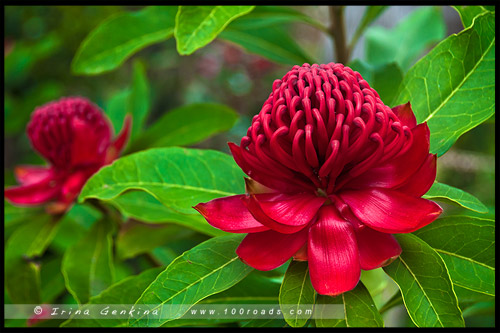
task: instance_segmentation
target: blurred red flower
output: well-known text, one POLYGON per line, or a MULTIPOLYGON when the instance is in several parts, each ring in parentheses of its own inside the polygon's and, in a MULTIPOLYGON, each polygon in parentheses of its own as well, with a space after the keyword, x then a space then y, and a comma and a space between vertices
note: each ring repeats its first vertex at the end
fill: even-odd
POLYGON ((20 186, 5 188, 5 198, 14 204, 23 205, 38 205, 51 201, 47 208, 52 213, 60 213, 66 210, 77 196, 88 178, 103 166, 111 162, 118 157, 128 139, 131 126, 131 117, 127 116, 120 134, 112 141, 112 127, 103 112, 95 105, 86 99, 79 97, 69 97, 48 103, 40 107, 36 108, 27 127, 27 133, 33 148, 45 159, 49 162, 50 166, 17 166, 14 171, 20 186))
POLYGON ((281 265, 291 258, 308 261, 312 284, 319 294, 337 295, 352 289, 358 284, 361 269, 370 270, 386 265, 400 255, 401 248, 392 234, 412 232, 430 223, 443 212, 438 204, 420 197, 430 188, 436 177, 436 155, 429 153, 429 129, 426 123, 418 124, 409 103, 391 109, 382 102, 377 92, 356 72, 341 64, 332 63, 325 65, 312 65, 295 66, 282 79, 274 82, 272 92, 239 145, 228 143, 235 161, 250 178, 246 180, 247 194, 215 199, 195 207, 212 226, 233 233, 249 233, 235 251, 244 262, 258 270, 271 270, 281 265))

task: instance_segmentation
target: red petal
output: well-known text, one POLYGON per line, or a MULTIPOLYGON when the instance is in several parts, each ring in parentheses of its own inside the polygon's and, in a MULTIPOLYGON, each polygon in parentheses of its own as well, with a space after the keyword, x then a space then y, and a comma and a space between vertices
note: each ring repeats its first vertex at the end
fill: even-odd
POLYGON ((370 270, 384 266, 390 263, 395 258, 401 254, 402 249, 396 240, 393 235, 376 231, 366 226, 355 230, 359 253, 361 269, 366 270, 370 270))
POLYGON ((76 172, 70 175, 64 182, 62 186, 59 200, 62 202, 67 204, 73 202, 76 197, 77 197, 88 178, 96 171, 95 167, 94 169, 85 170, 76 172))
POLYGON ((355 235, 352 227, 350 223, 341 218, 333 205, 329 205, 322 207, 319 211, 318 221, 310 228, 308 244, 308 258, 311 281, 314 288, 319 294, 334 296, 353 289, 358 283, 360 276, 360 267, 358 251, 355 235))
POLYGON ((243 262, 256 269, 265 271, 273 269, 282 265, 296 253, 307 241, 308 229, 304 229, 294 234, 283 234, 272 230, 256 233, 248 234, 243 240, 236 251, 237 255, 241 258, 243 262))
POLYGON ((430 133, 427 124, 425 123, 419 125, 412 130, 413 136, 413 143, 409 150, 403 154, 377 167, 375 167, 356 177, 343 186, 343 189, 365 189, 370 187, 389 188, 393 188, 407 181, 411 176, 417 172, 419 168, 426 160, 429 154, 429 143, 430 133))
POLYGON ((70 152, 71 152, 71 166, 94 164, 103 164, 106 150, 109 145, 111 134, 111 128, 109 127, 97 132, 91 123, 88 122, 77 117, 73 117, 71 122, 73 135, 70 152))
POLYGON ((436 172, 437 154, 429 154, 427 158, 417 171, 409 178, 402 184, 396 187, 397 190, 413 196, 420 197, 428 191, 434 182, 436 177, 436 172))
POLYGON ((54 175, 54 171, 51 167, 43 166, 26 165, 24 166, 15 166, 14 173, 18 182, 23 185, 27 185, 40 182, 41 181, 48 177, 52 178, 54 175))
POLYGON ((432 222, 440 215, 442 211, 441 207, 432 201, 407 195, 398 191, 379 188, 374 188, 370 189, 353 191, 344 191, 339 194, 340 198, 349 206, 354 214, 366 225, 376 230, 387 233, 407 233, 412 232, 432 222))
POLYGON ((28 185, 24 185, 7 188, 4 191, 4 195, 6 199, 15 204, 24 205, 36 205, 47 202, 52 199, 56 198, 59 193, 60 189, 60 184, 58 184, 56 180, 51 177, 47 177, 41 181, 36 183, 32 183, 28 185))
POLYGON ((272 175, 265 172, 265 170, 257 170, 253 167, 246 161, 242 152, 242 148, 233 143, 228 143, 228 145, 235 161, 242 170, 250 177, 263 185, 272 189, 278 190, 285 193, 295 193, 304 191, 306 187, 284 178, 280 177, 280 175, 272 175))
POLYGON ((397 106, 393 108, 392 109, 392 110, 397 116, 403 125, 405 125, 412 129, 417 126, 417 122, 414 114, 411 108, 410 102, 408 102, 408 103, 397 106))
POLYGON ((293 255, 293 259, 299 261, 306 261, 308 260, 307 251, 308 244, 306 243, 293 255))
POLYGON ((244 195, 237 195, 215 199, 206 203, 201 203, 195 206, 194 208, 203 215, 210 225, 227 232, 238 233, 251 233, 269 230, 269 228, 263 225, 256 220, 248 210, 241 200, 246 196, 244 195))
POLYGON ((124 124, 123 124, 121 132, 117 136, 113 142, 109 147, 106 155, 105 164, 110 163, 118 157, 124 148, 130 137, 131 130, 132 126, 132 116, 129 114, 127 114, 124 120, 124 124))
POLYGON ((306 193, 302 193, 294 195, 290 195, 281 193, 270 193, 266 194, 260 194, 252 195, 245 199, 248 209, 257 220, 270 228, 282 233, 293 233, 305 227, 315 216, 318 210, 326 200, 327 198, 323 197, 319 197, 313 194, 306 193))

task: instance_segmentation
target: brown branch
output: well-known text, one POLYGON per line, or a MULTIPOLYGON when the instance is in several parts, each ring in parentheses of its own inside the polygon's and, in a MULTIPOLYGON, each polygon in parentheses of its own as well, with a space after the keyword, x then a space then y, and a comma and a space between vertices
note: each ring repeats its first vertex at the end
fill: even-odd
POLYGON ((331 22, 329 29, 329 34, 333 37, 335 54, 336 56, 336 61, 340 63, 345 64, 349 61, 349 49, 347 45, 345 29, 344 16, 344 6, 329 6, 329 10, 331 22))

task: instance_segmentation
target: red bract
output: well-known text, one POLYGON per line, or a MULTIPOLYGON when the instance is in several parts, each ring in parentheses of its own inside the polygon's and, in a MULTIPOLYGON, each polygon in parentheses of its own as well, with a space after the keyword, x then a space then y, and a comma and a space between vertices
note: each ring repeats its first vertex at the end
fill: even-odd
POLYGON ((282 79, 274 82, 272 92, 239 145, 228 143, 235 161, 251 179, 247 179, 247 194, 217 199, 195 206, 212 226, 232 233, 248 233, 236 251, 244 262, 258 270, 269 270, 280 266, 293 256, 297 260, 308 260, 312 285, 319 294, 336 295, 353 289, 359 281, 360 269, 369 270, 386 265, 401 253, 401 248, 392 234, 413 232, 435 220, 442 210, 436 203, 420 197, 431 187, 436 175, 436 155, 429 154, 429 129, 426 123, 418 125, 409 103, 391 109, 380 100, 379 96, 359 74, 341 64, 330 63, 326 65, 311 65, 295 66, 282 79))
POLYGON ((112 141, 112 127, 107 119, 100 109, 85 98, 71 97, 52 102, 35 109, 27 128, 27 133, 33 147, 37 152, 49 162, 50 166, 19 166, 15 168, 15 174, 20 186, 10 187, 5 190, 5 197, 12 203, 22 205, 37 205, 52 201, 49 210, 54 213, 62 212, 70 205, 79 193, 87 179, 100 168, 117 158, 129 137, 131 118, 127 116, 121 133, 112 141))

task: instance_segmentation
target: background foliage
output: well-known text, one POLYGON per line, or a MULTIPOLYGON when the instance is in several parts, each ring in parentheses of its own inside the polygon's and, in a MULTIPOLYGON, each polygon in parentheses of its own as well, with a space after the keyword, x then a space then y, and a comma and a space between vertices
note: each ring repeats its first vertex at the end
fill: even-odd
MULTIPOLYGON (((42 321, 36 325, 69 326, 176 326, 180 325, 235 326, 494 326, 494 232, 495 206, 494 138, 495 8, 482 6, 418 7, 384 25, 393 9, 386 6, 331 8, 326 7, 210 6, 200 7, 170 6, 6 6, 5 10, 4 97, 4 184, 14 185, 13 169, 14 165, 44 163, 32 150, 24 131, 34 107, 63 96, 82 95, 97 103, 106 112, 117 134, 127 112, 134 116, 132 138, 123 157, 91 178, 81 193, 79 202, 59 221, 52 220, 41 208, 25 209, 4 202, 5 260, 5 303, 40 303, 97 304, 101 303, 146 304, 151 293, 164 304, 189 303, 239 303, 250 300, 258 303, 313 304, 320 313, 324 304, 345 304, 345 319, 303 320, 289 317, 273 322, 216 320, 178 321, 188 309, 172 315, 172 321, 159 322, 145 318, 127 321, 42 321), (233 254, 241 236, 229 235, 212 227, 190 207, 201 201, 244 192, 243 174, 228 154, 227 141, 238 142, 267 97, 274 78, 281 78, 293 64, 344 62, 361 73, 389 107, 411 101, 419 123, 427 120, 431 129, 431 152, 439 154, 437 182, 424 197, 438 201, 445 208, 441 219, 413 234, 397 236, 404 250, 402 257, 386 268, 363 272, 357 288, 336 298, 316 295, 310 284, 302 283, 307 275, 307 264, 294 262, 269 272, 258 272, 240 262, 233 254), (327 13, 344 17, 348 39, 339 45, 339 26, 327 13), (178 293, 171 294, 161 286, 169 282, 178 293), (173 281, 190 281, 187 290, 173 281), (210 268, 202 265, 210 255, 210 268)), ((25 320, 7 320, 6 326, 26 326, 25 320)))

